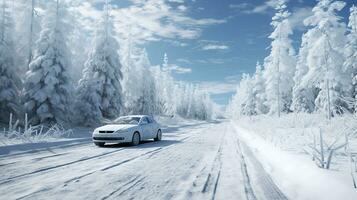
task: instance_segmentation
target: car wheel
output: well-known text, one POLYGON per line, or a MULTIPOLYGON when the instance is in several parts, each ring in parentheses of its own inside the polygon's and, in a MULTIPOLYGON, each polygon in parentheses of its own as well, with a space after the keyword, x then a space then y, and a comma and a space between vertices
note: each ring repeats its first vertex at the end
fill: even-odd
POLYGON ((140 134, 137 132, 136 131, 133 135, 131 145, 135 146, 139 145, 140 141, 140 134))
POLYGON ((161 141, 162 137, 162 133, 160 129, 157 131, 157 134, 155 138, 154 137, 154 141, 161 141))
POLYGON ((95 145, 100 147, 104 147, 105 143, 103 142, 94 142, 95 145))

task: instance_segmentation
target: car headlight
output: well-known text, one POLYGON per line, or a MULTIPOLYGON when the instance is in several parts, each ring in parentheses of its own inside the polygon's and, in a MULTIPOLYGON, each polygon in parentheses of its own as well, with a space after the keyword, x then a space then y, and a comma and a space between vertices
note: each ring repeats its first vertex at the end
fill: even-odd
POLYGON ((117 134, 122 133, 126 133, 128 131, 126 130, 118 130, 113 133, 117 134))

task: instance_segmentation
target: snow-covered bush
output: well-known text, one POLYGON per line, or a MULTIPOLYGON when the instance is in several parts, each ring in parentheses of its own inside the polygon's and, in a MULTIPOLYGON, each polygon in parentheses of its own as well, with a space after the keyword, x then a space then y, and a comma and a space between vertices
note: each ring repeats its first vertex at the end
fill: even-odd
POLYGON ((9 119, 9 124, 7 129, 0 130, 0 141, 3 145, 7 145, 17 143, 24 143, 45 142, 53 139, 67 137, 73 134, 73 131, 70 129, 65 129, 62 125, 58 124, 54 124, 50 126, 46 126, 42 125, 31 126, 28 121, 27 114, 25 114, 25 119, 23 123, 18 120, 14 121, 11 113, 9 119))
MULTIPOLYGON (((345 148, 349 144, 354 147, 357 145, 357 117, 351 114, 346 114, 342 116, 337 116, 328 121, 323 114, 292 113, 282 115, 281 118, 272 116, 264 115, 245 117, 238 118, 237 124, 238 123, 245 128, 251 130, 269 142, 282 149, 305 154, 312 157, 319 167, 329 169, 331 167, 334 156, 348 156, 348 153, 345 148)), ((356 147, 351 151, 357 152, 356 147)))

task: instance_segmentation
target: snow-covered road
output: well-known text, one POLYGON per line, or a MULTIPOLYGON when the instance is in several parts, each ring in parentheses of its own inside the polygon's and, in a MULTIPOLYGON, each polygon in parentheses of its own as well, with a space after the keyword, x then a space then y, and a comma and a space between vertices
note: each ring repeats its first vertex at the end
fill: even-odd
POLYGON ((279 189, 246 144, 242 141, 230 122, 202 123, 197 123, 173 127, 169 127, 165 130, 163 141, 159 142, 148 141, 136 147, 132 147, 125 145, 111 145, 104 148, 98 148, 91 143, 89 133, 87 138, 75 139, 69 141, 37 145, 37 147, 22 145, 0 148, 0 185, 1 199, 96 199, 234 199, 288 199, 279 189))

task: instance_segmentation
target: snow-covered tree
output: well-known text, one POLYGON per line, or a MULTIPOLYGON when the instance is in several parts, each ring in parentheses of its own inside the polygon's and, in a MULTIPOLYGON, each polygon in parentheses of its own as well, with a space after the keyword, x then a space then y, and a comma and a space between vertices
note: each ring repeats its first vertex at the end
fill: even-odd
POLYGON ((127 64, 125 72, 125 85, 124 89, 125 99, 125 104, 126 114, 148 114, 150 115, 155 113, 156 104, 155 99, 156 94, 155 85, 155 81, 152 73, 150 70, 151 66, 146 49, 142 49, 133 46, 129 48, 130 52, 129 58, 130 60, 127 64))
POLYGON ((344 99, 344 98, 349 96, 351 79, 343 69, 344 56, 343 51, 345 44, 345 39, 346 27, 337 14, 345 5, 345 3, 341 1, 323 0, 319 0, 318 4, 313 9, 313 15, 304 21, 305 24, 312 27, 312 29, 319 33, 318 35, 310 46, 306 61, 308 68, 307 74, 303 77, 302 81, 307 83, 318 89, 318 94, 315 100, 316 109, 320 111, 326 111, 328 118, 337 113, 342 113, 344 109, 348 108, 344 99))
POLYGON ((314 111, 315 107, 315 99, 317 95, 316 89, 312 83, 308 81, 302 81, 304 76, 308 73, 309 67, 307 62, 308 56, 312 47, 317 39, 321 36, 321 32, 316 29, 311 29, 304 33, 302 37, 302 41, 298 56, 298 59, 296 67, 296 71, 294 77, 293 97, 292 101, 291 110, 294 112, 306 112, 310 113, 314 111))
POLYGON ((238 117, 243 115, 247 115, 248 116, 256 114, 256 107, 254 99, 253 87, 253 79, 248 75, 250 74, 243 74, 242 78, 237 88, 236 93, 233 97, 228 107, 228 111, 229 111, 231 116, 234 117, 238 117))
POLYGON ((15 21, 16 20, 15 26, 16 32, 13 34, 16 38, 17 43, 16 44, 16 51, 17 57, 16 64, 19 72, 24 73, 28 70, 29 64, 33 58, 34 54, 33 49, 35 45, 34 45, 38 38, 41 30, 41 24, 40 24, 43 13, 42 12, 45 8, 46 3, 38 0, 17 0, 13 3, 14 9, 16 13, 15 21))
POLYGON ((252 89, 254 97, 255 110, 255 114, 265 114, 268 112, 268 108, 266 104, 265 106, 266 99, 265 88, 265 81, 263 77, 263 72, 261 64, 258 62, 257 61, 256 67, 256 71, 253 77, 253 84, 252 82, 253 89, 252 89))
POLYGON ((344 49, 345 49, 345 55, 346 59, 344 63, 344 67, 347 72, 348 73, 352 75, 352 85, 353 83, 352 92, 352 96, 355 100, 354 110, 356 113, 357 109, 357 7, 353 5, 350 9, 349 23, 348 24, 349 32, 347 36, 347 43, 344 49))
POLYGON ((157 94, 155 102, 157 103, 156 110, 158 114, 168 115, 172 115, 174 114, 176 109, 175 106, 176 105, 174 95, 173 97, 174 82, 173 78, 168 67, 168 57, 166 53, 164 55, 163 63, 161 67, 157 67, 153 69, 153 73, 155 80, 156 86, 155 88, 157 92, 157 94))
POLYGON ((113 23, 109 14, 108 2, 106 3, 103 18, 100 22, 94 39, 91 46, 93 47, 85 64, 85 68, 83 71, 83 76, 79 82, 78 91, 78 96, 76 104, 80 118, 79 122, 89 126, 92 125, 98 124, 102 118, 114 118, 118 116, 122 110, 123 105, 122 100, 123 97, 122 92, 122 87, 121 83, 122 79, 121 65, 118 53, 119 45, 114 36, 113 23))
POLYGON ((139 99, 138 112, 139 113, 153 115, 155 112, 155 107, 156 103, 155 101, 155 97, 157 94, 155 86, 155 80, 150 70, 151 66, 146 49, 142 49, 138 62, 138 64, 141 68, 141 91, 140 89, 141 95, 139 99))
POLYGON ((36 43, 34 57, 29 66, 29 70, 26 74, 24 86, 24 100, 26 112, 30 115, 31 122, 34 124, 43 123, 64 123, 69 121, 70 113, 70 105, 72 89, 70 77, 67 69, 70 67, 70 56, 66 38, 68 30, 67 23, 64 19, 66 9, 64 5, 57 0, 56 2, 49 4, 42 23, 42 30, 39 38, 36 43))
POLYGON ((0 76, 0 121, 7 121, 9 117, 10 113, 19 114, 20 110, 19 103, 19 98, 18 98, 21 81, 20 80, 15 69, 15 49, 13 37, 14 31, 14 24, 12 15, 11 15, 7 0, 2 0, 0 12, 0 76))
POLYGON ((123 75, 123 79, 122 83, 123 83, 124 106, 125 111, 123 112, 126 114, 139 114, 136 109, 138 100, 141 95, 142 77, 142 71, 140 71, 138 63, 138 58, 140 55, 139 48, 136 47, 132 39, 130 32, 127 41, 125 50, 127 50, 123 52, 123 70, 122 68, 123 75))
POLYGON ((264 77, 266 81, 266 101, 270 114, 278 114, 280 117, 280 112, 289 112, 292 98, 293 78, 295 71, 296 60, 295 56, 295 52, 292 46, 292 40, 288 37, 292 34, 292 30, 288 18, 291 14, 286 9, 285 0, 279 0, 276 7, 277 12, 273 18, 271 25, 273 26, 274 30, 269 37, 272 41, 270 55, 264 59, 264 69, 265 67, 264 77))

